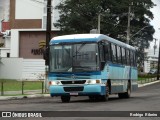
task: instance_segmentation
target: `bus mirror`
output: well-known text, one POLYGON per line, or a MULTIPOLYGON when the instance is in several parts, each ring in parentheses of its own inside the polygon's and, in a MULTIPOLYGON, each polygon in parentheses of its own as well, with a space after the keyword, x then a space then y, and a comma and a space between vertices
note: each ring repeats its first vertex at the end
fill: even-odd
POLYGON ((105 61, 102 61, 100 67, 101 70, 103 70, 105 65, 105 61))
POLYGON ((44 61, 45 59, 45 65, 49 65, 49 49, 47 47, 44 51, 43 56, 44 61))

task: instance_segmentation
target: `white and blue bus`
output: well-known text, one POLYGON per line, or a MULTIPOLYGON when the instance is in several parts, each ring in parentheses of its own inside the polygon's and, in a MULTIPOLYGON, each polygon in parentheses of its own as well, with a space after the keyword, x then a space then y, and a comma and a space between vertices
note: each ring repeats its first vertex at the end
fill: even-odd
POLYGON ((100 100, 107 101, 110 94, 117 94, 121 98, 130 98, 131 92, 138 88, 137 79, 136 52, 135 48, 129 45, 119 41, 107 36, 100 34, 75 34, 73 35, 67 35, 55 37, 50 41, 49 60, 49 72, 48 76, 49 84, 49 89, 51 97, 56 96, 61 96, 62 102, 69 102, 72 95, 73 96, 88 96, 90 100, 100 100))

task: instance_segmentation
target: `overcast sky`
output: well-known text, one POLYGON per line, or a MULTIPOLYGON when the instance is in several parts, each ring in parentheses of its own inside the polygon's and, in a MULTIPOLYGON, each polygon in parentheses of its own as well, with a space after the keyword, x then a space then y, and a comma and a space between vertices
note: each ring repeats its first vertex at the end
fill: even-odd
MULTIPOLYGON (((152 20, 151 21, 151 25, 153 25, 156 31, 154 35, 154 39, 155 38, 159 40, 160 40, 160 29, 159 31, 160 25, 160 0, 151 0, 158 6, 153 6, 155 7, 150 10, 152 11, 154 15, 154 19, 152 20)), ((1 12, 7 9, 6 7, 8 5, 4 3, 8 3, 10 1, 8 0, 0 0, 0 19, 4 18, 7 19, 8 19, 8 16, 4 16, 3 12, 1 12)))
POLYGON ((154 18, 151 22, 151 23, 154 27, 155 31, 154 38, 158 39, 159 41, 160 39, 160 28, 159 30, 160 26, 160 0, 151 0, 158 6, 156 6, 153 8, 151 10, 154 15, 154 18))

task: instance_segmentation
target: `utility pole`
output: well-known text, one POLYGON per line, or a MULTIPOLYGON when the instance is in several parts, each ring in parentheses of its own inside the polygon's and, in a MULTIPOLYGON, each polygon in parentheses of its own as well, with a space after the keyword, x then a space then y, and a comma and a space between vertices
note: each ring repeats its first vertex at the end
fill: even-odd
POLYGON ((98 34, 100 34, 100 20, 101 22, 100 18, 101 16, 99 12, 98 17, 98 34))
POLYGON ((160 39, 159 41, 159 48, 158 61, 158 65, 157 76, 157 80, 159 80, 159 76, 160 68, 160 39))
POLYGON ((49 42, 51 39, 51 12, 52 14, 51 10, 52 6, 51 7, 52 3, 52 0, 47 0, 47 14, 46 27, 46 49, 47 57, 46 55, 47 59, 45 61, 45 65, 49 65, 49 42))
POLYGON ((49 67, 48 69, 49 61, 49 56, 50 58, 49 54, 50 48, 49 43, 51 39, 51 12, 52 14, 51 10, 52 6, 51 7, 52 3, 52 0, 47 0, 47 13, 46 28, 46 47, 45 56, 46 56, 45 60, 45 64, 46 66, 45 70, 46 74, 45 72, 46 76, 45 74, 44 87, 46 93, 47 87, 48 73, 48 71, 49 67))
POLYGON ((130 38, 130 21, 131 9, 131 5, 129 5, 128 12, 128 19, 127 32, 127 39, 126 43, 129 44, 130 38))

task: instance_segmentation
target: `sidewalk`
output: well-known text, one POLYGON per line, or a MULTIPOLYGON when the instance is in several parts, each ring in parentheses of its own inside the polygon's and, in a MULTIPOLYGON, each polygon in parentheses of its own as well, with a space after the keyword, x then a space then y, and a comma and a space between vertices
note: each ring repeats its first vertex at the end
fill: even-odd
POLYGON ((153 84, 158 83, 160 82, 160 80, 156 80, 158 81, 155 81, 143 84, 138 84, 138 87, 142 87, 153 84))
MULTIPOLYGON (((50 97, 50 94, 42 94, 42 90, 28 90, 26 91, 25 89, 24 93, 28 95, 24 95, 12 96, 0 96, 0 100, 10 100, 13 99, 11 100, 16 99, 31 98, 44 97, 50 97)), ((158 83, 160 82, 160 80, 156 81, 148 83, 142 84, 138 84, 139 89, 141 87, 142 87, 153 84, 158 83)), ((4 93, 7 94, 13 94, 13 93, 17 94, 21 94, 23 92, 21 91, 8 91, 4 93)))
POLYGON ((22 95, 22 91, 8 91, 4 92, 4 96, 0 96, 0 100, 4 100, 15 99, 30 98, 43 97, 48 97, 51 95, 47 93, 42 94, 42 90, 24 90, 24 95, 22 95))

